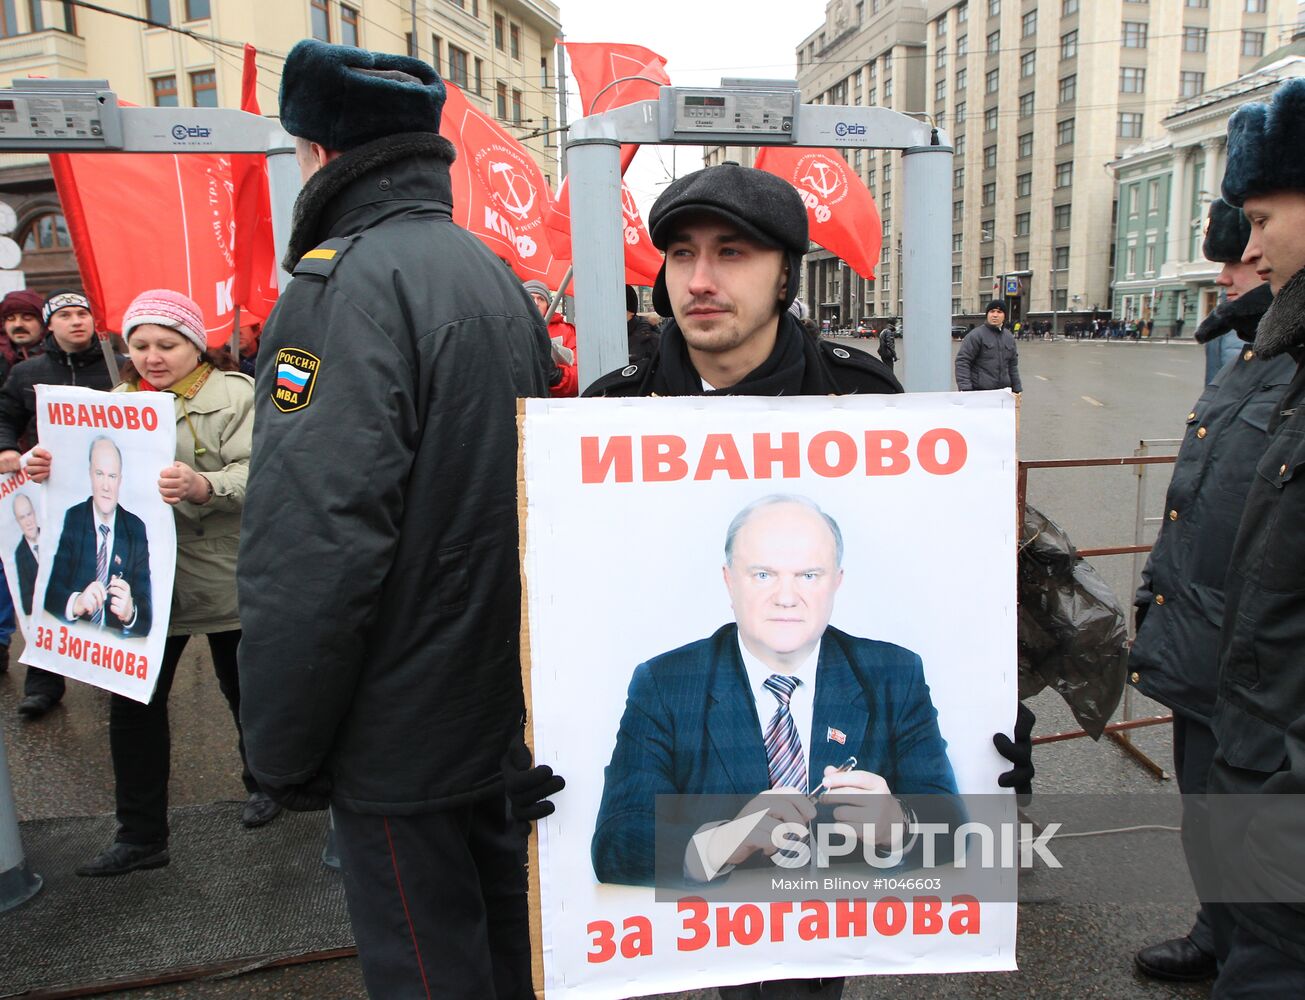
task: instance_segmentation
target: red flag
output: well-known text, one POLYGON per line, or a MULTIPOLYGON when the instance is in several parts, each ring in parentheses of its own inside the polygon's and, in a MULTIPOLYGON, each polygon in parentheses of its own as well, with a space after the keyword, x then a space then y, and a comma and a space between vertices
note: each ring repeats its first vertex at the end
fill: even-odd
POLYGON ((658 99, 660 86, 672 84, 665 70, 666 58, 642 46, 620 43, 586 43, 564 42, 572 73, 580 93, 583 114, 587 116, 639 101, 658 99), (649 80, 625 80, 619 84, 614 82, 628 77, 643 77, 649 80))
MULTIPOLYGON (((235 185, 230 156, 217 154, 50 154, 51 167, 85 287, 100 330, 121 330, 122 315, 133 297, 143 290, 165 286, 191 296, 203 309, 210 343, 227 342, 235 308, 235 185)), ((251 323, 264 320, 277 293, 268 253, 268 271, 251 275, 246 317, 251 323)))
MULTIPOLYGON (((270 313, 278 294, 275 253, 266 156, 241 153, 232 157, 232 175, 234 187, 234 249, 235 271, 231 299, 252 317, 264 318, 270 313)), ((242 76, 241 110, 261 115, 257 94, 256 48, 245 44, 242 76)))
POLYGON ((785 179, 797 189, 807 207, 811 240, 838 256, 862 277, 873 280, 882 244, 882 224, 873 196, 839 153, 832 149, 795 148, 767 146, 757 156, 756 167, 785 179))
MULTIPOLYGON (((632 193, 623 182, 621 188, 622 214, 622 232, 625 254, 625 282, 632 285, 651 286, 662 264, 662 255, 653 245, 632 193)), ((572 260, 571 220, 569 210, 569 185, 565 178, 546 216, 546 222, 554 252, 560 258, 568 261, 572 260)))
POLYGON ((556 289, 565 274, 566 264, 554 255, 544 220, 551 203, 551 193, 542 171, 521 143, 469 104, 460 89, 446 81, 447 95, 441 119, 440 133, 454 144, 459 153, 452 167, 453 220, 485 243, 524 280, 539 279, 556 289))

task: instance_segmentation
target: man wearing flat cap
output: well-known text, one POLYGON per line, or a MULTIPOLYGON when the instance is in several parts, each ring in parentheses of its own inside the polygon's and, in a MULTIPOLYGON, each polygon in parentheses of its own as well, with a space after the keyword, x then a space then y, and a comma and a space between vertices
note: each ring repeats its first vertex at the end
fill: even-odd
POLYGON ((524 829, 509 817, 500 761, 522 725, 516 484, 516 400, 548 392, 550 344, 541 317, 507 267, 451 219, 453 146, 438 134, 446 87, 432 68, 418 59, 305 40, 291 49, 279 92, 282 124, 294 138, 303 179, 285 265, 294 275, 263 331, 256 391, 256 420, 239 564, 241 717, 250 769, 270 796, 293 810, 332 809, 348 905, 367 990, 375 997, 531 995, 524 829))
POLYGON ((1293 79, 1279 87, 1269 104, 1245 104, 1229 120, 1226 170, 1222 183, 1223 199, 1244 212, 1251 231, 1241 258, 1269 283, 1274 300, 1258 325, 1251 351, 1266 361, 1288 354, 1296 363, 1289 386, 1269 415, 1267 445, 1256 466, 1229 561, 1223 601, 1218 684, 1211 725, 1217 743, 1209 779, 1210 853, 1207 864, 1222 902, 1210 906, 1219 970, 1213 998, 1305 996, 1305 408, 1305 116, 1305 79, 1293 79))
MULTIPOLYGON (((1182 841, 1200 898, 1207 898, 1197 853, 1209 836, 1203 802, 1215 743, 1211 725, 1217 686, 1220 611, 1224 604, 1224 580, 1243 505, 1268 441, 1267 428, 1296 366, 1287 354, 1264 360, 1248 344, 1272 298, 1269 287, 1241 257, 1251 232, 1242 212, 1218 198, 1210 206, 1203 249, 1206 259, 1223 265, 1216 281, 1227 297, 1199 326, 1195 339, 1209 345, 1226 333, 1236 340, 1237 352, 1217 373, 1186 417, 1186 428, 1164 504, 1165 518, 1146 564, 1135 600, 1137 633, 1129 658, 1129 677, 1140 691, 1172 709, 1174 772, 1184 802, 1182 841)), ((1213 977, 1216 965, 1214 937, 1208 906, 1202 905, 1188 934, 1144 947, 1134 957, 1141 972, 1161 980, 1192 981, 1213 977)))
MULTIPOLYGON (((82 293, 71 289, 52 292, 41 304, 41 318, 49 333, 45 338, 43 351, 15 365, 0 392, 0 475, 18 471, 21 453, 35 443, 36 384, 75 385, 104 390, 112 388, 113 380, 97 338, 90 300, 82 293)), ((28 666, 24 684, 24 696, 17 708, 19 716, 30 721, 43 717, 61 701, 65 690, 65 681, 62 675, 28 666)), ((35 302, 29 298, 25 303, 31 307, 35 302)))

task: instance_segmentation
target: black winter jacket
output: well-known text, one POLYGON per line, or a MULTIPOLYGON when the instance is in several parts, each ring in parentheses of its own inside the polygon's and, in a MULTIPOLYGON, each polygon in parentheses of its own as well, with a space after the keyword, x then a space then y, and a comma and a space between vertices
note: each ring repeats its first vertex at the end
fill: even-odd
POLYGON ((955 359, 955 376, 958 389, 962 391, 1009 388, 1016 392, 1022 392, 1022 384, 1018 368, 1018 352, 1013 334, 1005 328, 998 330, 985 323, 971 330, 964 338, 955 359))
MULTIPOLYGON (((94 339, 86 350, 70 354, 62 350, 52 335, 46 334, 43 353, 15 365, 0 392, 0 451, 13 450, 23 451, 36 441, 34 428, 36 413, 35 386, 39 384, 80 386, 106 391, 114 387, 100 343, 94 339)), ((119 365, 126 360, 119 356, 119 365)))
POLYGON ((451 219, 451 143, 430 133, 389 136, 349 151, 312 176, 297 200, 288 260, 295 274, 266 325, 259 352, 255 429, 238 572, 243 639, 240 653, 241 715, 249 765, 259 781, 276 789, 329 786, 332 803, 357 812, 413 815, 503 793, 499 761, 521 729, 516 398, 547 395, 550 343, 540 315, 508 268, 451 219))
POLYGON ((736 385, 724 390, 704 390, 701 377, 690 361, 683 335, 673 319, 663 323, 659 351, 651 358, 604 375, 583 392, 585 396, 629 397, 654 395, 813 395, 866 393, 898 393, 904 391, 891 370, 880 361, 859 350, 836 346, 809 336, 791 314, 783 312, 775 347, 768 359, 736 385))
MULTIPOLYGON (((1136 599, 1138 629, 1129 660, 1130 678, 1140 691, 1181 714, 1209 725, 1213 714, 1217 679, 1219 632, 1224 610, 1224 582, 1246 495, 1255 476, 1255 468, 1267 444, 1269 423, 1295 370, 1294 362, 1285 354, 1265 361, 1245 344, 1240 354, 1215 377, 1187 416, 1185 433, 1165 500, 1163 525, 1147 562, 1136 599)), ((1246 307, 1261 315, 1271 299, 1267 286, 1246 296, 1246 307)), ((1246 333, 1253 337, 1253 321, 1246 333)))
POLYGON ((1256 798, 1221 804, 1219 794, 1210 797, 1213 844, 1226 899, 1246 899, 1253 894, 1282 901, 1230 907, 1240 925, 1277 949, 1305 962, 1305 878, 1305 701, 1305 274, 1302 270, 1279 291, 1259 327, 1253 349, 1268 358, 1290 351, 1299 365, 1271 421, 1269 442, 1260 458, 1246 500, 1229 567, 1221 639, 1219 685, 1212 726, 1218 745, 1208 787, 1211 793, 1253 793, 1256 798))

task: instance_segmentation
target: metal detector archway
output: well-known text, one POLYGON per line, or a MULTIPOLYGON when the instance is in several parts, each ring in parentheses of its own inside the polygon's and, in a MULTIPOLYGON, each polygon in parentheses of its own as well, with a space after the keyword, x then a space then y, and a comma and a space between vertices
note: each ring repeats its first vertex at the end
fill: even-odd
POLYGON ((621 232, 619 148, 623 142, 640 144, 832 147, 898 150, 903 154, 902 242, 903 326, 909 341, 903 381, 907 391, 946 391, 951 385, 950 197, 953 151, 943 130, 886 108, 800 104, 800 93, 790 81, 722 81, 722 88, 661 87, 659 99, 635 103, 572 122, 567 150, 573 232, 585 235, 573 241, 580 384, 585 387, 605 373, 623 367, 627 360, 624 314, 624 244, 621 232))

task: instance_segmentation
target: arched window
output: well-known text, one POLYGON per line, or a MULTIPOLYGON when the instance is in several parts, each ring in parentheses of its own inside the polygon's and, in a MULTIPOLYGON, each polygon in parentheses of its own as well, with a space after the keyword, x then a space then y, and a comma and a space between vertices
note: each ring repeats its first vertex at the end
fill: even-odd
POLYGON ((73 247, 64 216, 57 212, 47 212, 32 219, 24 229, 21 237, 18 241, 24 253, 35 253, 68 250, 73 247))

